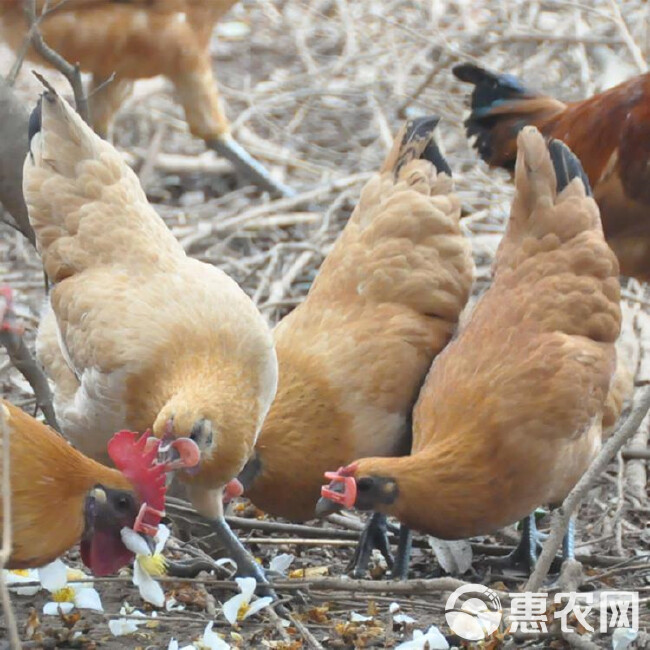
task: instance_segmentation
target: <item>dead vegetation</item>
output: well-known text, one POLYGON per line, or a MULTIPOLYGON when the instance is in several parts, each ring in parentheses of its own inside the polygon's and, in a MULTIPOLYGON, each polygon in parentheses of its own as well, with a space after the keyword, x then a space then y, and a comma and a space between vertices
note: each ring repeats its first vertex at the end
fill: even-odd
MULTIPOLYGON (((239 186, 230 166, 189 135, 168 87, 156 80, 139 83, 117 120, 117 144, 137 171, 155 207, 191 256, 217 265, 237 280, 273 324, 300 302, 355 203, 363 183, 380 164, 398 124, 405 116, 434 113, 443 117, 437 135, 456 177, 477 264, 476 294, 487 286, 491 259, 504 225, 513 189, 504 173, 488 171, 469 147, 462 128, 466 88, 451 77, 450 66, 466 59, 521 76, 531 85, 566 100, 584 97, 644 70, 648 51, 648 4, 641 0, 549 1, 393 0, 248 0, 235 7, 213 35, 213 59, 235 136, 282 181, 299 191, 296 197, 272 201, 252 188, 239 186)), ((39 615, 47 595, 13 597, 24 647, 166 647, 173 636, 183 646, 200 637, 209 620, 233 647, 314 648, 391 647, 435 623, 446 633, 443 603, 458 583, 442 576, 438 562, 462 564, 466 549, 435 553, 425 537, 416 538, 410 583, 400 586, 366 582, 355 584, 339 579, 350 556, 360 522, 350 517, 322 528, 279 526, 244 504, 236 504, 233 524, 264 564, 281 552, 296 555, 288 577, 277 581, 278 593, 292 603, 293 613, 287 623, 271 612, 245 621, 239 629, 231 628, 220 613, 221 604, 236 591, 223 570, 191 580, 167 579, 163 587, 185 609, 151 614, 126 575, 94 581, 103 599, 105 614, 75 612, 60 619, 39 615), (117 618, 125 600, 149 616, 133 636, 113 638, 106 621, 117 618), (399 624, 388 608, 395 601, 415 622, 399 624)), ((579 514, 576 556, 584 563, 586 589, 637 589, 641 597, 639 647, 647 647, 649 626, 650 532, 645 460, 618 455, 590 488, 579 514)), ((13 287, 27 342, 31 345, 44 295, 42 269, 37 253, 21 234, 2 224, 0 246, 0 281, 13 287)), ((645 287, 631 280, 625 288, 626 325, 621 348, 637 369, 638 385, 650 379, 648 301, 645 287)), ((526 576, 492 573, 483 559, 510 551, 515 537, 511 529, 497 536, 473 541, 474 566, 461 579, 492 586, 505 595, 524 586, 526 576)), ((176 527, 170 554, 178 559, 216 553, 206 527, 179 501, 169 507, 176 527)), ((610 639, 596 634, 564 637, 551 626, 552 635, 517 639, 498 635, 479 647, 612 647, 610 639)), ((31 412, 36 408, 33 390, 0 350, 0 380, 4 397, 31 412)), ((40 88, 27 62, 15 79, 15 93, 31 109, 40 88)), ((647 449, 648 421, 634 434, 632 448, 647 449)), ((8 75, 15 60, 8 50, 0 51, 0 76, 8 75)), ((44 73, 59 89, 71 94, 65 80, 51 71, 44 73)), ((380 579, 386 570, 377 562, 373 577, 380 579)), ((74 564, 79 557, 72 551, 66 560, 74 564)))

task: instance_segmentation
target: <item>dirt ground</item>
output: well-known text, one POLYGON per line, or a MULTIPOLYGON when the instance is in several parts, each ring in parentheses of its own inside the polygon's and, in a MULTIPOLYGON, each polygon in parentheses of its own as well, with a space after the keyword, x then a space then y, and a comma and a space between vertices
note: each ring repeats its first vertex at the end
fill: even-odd
MULTIPOLYGON (((118 116, 115 142, 137 169, 151 202, 190 254, 220 267, 241 284, 273 324, 302 300, 330 246, 345 223, 369 174, 378 168, 403 117, 434 113, 440 116, 438 140, 454 172, 477 265, 476 295, 488 285, 491 261, 504 226, 513 189, 506 174, 488 170, 468 144, 462 126, 468 88, 453 79, 450 67, 466 59, 523 77, 531 85, 565 100, 580 99, 638 73, 648 53, 648 4, 640 0, 577 2, 558 0, 527 1, 417 0, 246 0, 234 8, 215 32, 212 49, 215 69, 236 137, 278 177, 299 191, 296 198, 275 200, 239 182, 230 168, 190 136, 168 83, 159 79, 140 82, 118 116)), ((265 611, 232 629, 221 613, 221 604, 236 592, 223 571, 186 581, 164 581, 165 588, 185 609, 153 613, 141 600, 127 570, 119 577, 94 581, 106 610, 100 615, 84 610, 61 618, 40 614, 48 595, 14 596, 13 604, 28 647, 167 648, 172 637, 183 647, 200 637, 208 620, 233 648, 390 648, 435 624, 448 636, 443 609, 454 581, 418 582, 443 576, 452 556, 462 565, 467 559, 467 546, 435 551, 426 536, 416 536, 409 583, 402 589, 373 590, 365 581, 354 590, 332 579, 343 574, 361 521, 356 516, 325 525, 325 533, 309 528, 286 532, 244 502, 235 503, 233 525, 264 566, 281 552, 296 555, 289 571, 306 570, 306 578, 280 578, 277 590, 293 611, 291 621, 265 611), (115 638, 107 622, 117 618, 125 601, 148 615, 136 634, 115 638), (414 622, 398 624, 389 610, 394 601, 414 622)), ((640 597, 640 634, 630 648, 650 647, 650 540, 645 461, 617 459, 597 483, 579 512, 576 553, 585 570, 584 590, 636 589, 640 597)), ((12 285, 30 345, 45 295, 39 257, 25 240, 7 226, 0 226, 0 282, 12 285)), ((526 575, 490 569, 486 558, 507 553, 517 540, 514 527, 495 536, 472 540, 473 566, 457 578, 513 593, 525 584, 526 575)), ((624 288, 626 325, 621 349, 637 372, 638 383, 648 380, 646 288, 631 280, 624 288)), ((451 645, 491 648, 613 648, 610 635, 586 635, 563 635, 554 627, 549 635, 516 636, 500 634, 477 644, 449 638, 451 645)), ((178 558, 218 553, 204 524, 180 502, 169 507, 174 533, 170 554, 178 558)), ((35 406, 31 389, 0 350, 1 394, 29 411, 35 406)), ((27 62, 17 78, 15 90, 26 103, 33 104, 40 90, 27 62)), ((8 74, 14 56, 0 46, 0 75, 8 74)), ((647 446, 647 421, 633 440, 634 447, 647 446)), ((371 577, 380 581, 386 569, 375 561, 371 577)), ((68 94, 66 83, 50 71, 47 77, 68 94)), ((75 550, 65 558, 70 565, 80 565, 75 550)))

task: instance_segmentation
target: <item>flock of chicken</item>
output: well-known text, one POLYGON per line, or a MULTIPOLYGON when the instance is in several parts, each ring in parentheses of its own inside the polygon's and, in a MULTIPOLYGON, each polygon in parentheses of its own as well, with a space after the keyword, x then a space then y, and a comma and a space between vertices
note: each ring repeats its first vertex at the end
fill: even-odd
MULTIPOLYGON (((352 569, 361 575, 374 547, 385 553, 397 578, 408 574, 409 528, 449 539, 487 534, 523 518, 527 522, 521 544, 509 560, 533 566, 538 549, 531 512, 541 504, 559 504, 586 470, 631 392, 630 374, 616 360, 615 344, 621 324, 619 270, 645 281, 650 277, 650 175, 648 171, 650 75, 644 75, 589 100, 568 105, 529 91, 513 78, 468 64, 455 67, 455 76, 474 85, 467 129, 487 163, 513 169, 516 192, 507 229, 496 256, 493 283, 468 316, 459 321, 473 284, 471 245, 460 229, 461 208, 448 165, 435 144, 436 117, 422 118, 405 123, 380 171, 365 185, 355 210, 323 264, 304 302, 270 331, 251 300, 222 270, 188 257, 147 200, 137 178, 110 143, 100 137, 50 88, 30 120, 30 151, 24 163, 24 195, 51 290, 37 337, 37 354, 54 385, 56 415, 66 439, 5 401, 1 407, 10 431, 13 549, 9 567, 43 566, 80 541, 83 561, 99 576, 114 572, 133 558, 120 537, 125 526, 151 537, 163 513, 166 473, 185 483, 194 508, 209 520, 241 573, 264 580, 260 567, 226 525, 223 500, 243 493, 267 513, 298 521, 352 507, 372 512, 352 569), (398 555, 394 563, 386 538, 386 515, 402 523, 398 555), (61 531, 55 545, 44 530, 61 531), (154 434, 140 437, 123 429, 154 434)), ((193 132, 229 155, 264 188, 283 191, 232 139, 215 88, 207 46, 212 26, 235 0, 69 0, 46 15, 40 27, 49 45, 94 74, 93 114, 98 132, 105 134, 131 79, 163 73, 172 78, 193 132), (146 20, 148 29, 128 29, 146 20)), ((0 15, 4 36, 18 48, 26 31, 18 2, 9 2, 0 15)))

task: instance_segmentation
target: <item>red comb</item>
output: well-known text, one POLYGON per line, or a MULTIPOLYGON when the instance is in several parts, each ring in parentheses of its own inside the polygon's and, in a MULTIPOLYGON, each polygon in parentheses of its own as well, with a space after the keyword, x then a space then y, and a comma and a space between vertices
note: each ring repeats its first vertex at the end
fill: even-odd
POLYGON ((19 335, 23 333, 24 329, 21 325, 16 323, 16 315, 13 308, 13 290, 8 285, 0 286, 0 297, 4 299, 4 306, 0 301, 0 331, 12 332, 19 335))
POLYGON ((354 462, 344 467, 340 467, 336 472, 341 476, 354 476, 359 468, 359 462, 354 462))
POLYGON ((134 530, 155 536, 157 526, 164 514, 166 487, 166 480, 165 476, 167 465, 156 463, 160 441, 150 439, 150 430, 138 437, 138 433, 124 430, 115 434, 108 443, 108 453, 115 465, 133 485, 143 505, 134 526, 134 530))
POLYGON ((330 483, 321 487, 321 496, 341 505, 346 508, 352 508, 356 502, 357 492, 356 482, 354 475, 358 467, 358 463, 353 463, 345 467, 341 467, 335 472, 325 472, 325 478, 329 479, 330 483), (334 490, 333 487, 338 483, 344 484, 344 490, 342 493, 334 490))

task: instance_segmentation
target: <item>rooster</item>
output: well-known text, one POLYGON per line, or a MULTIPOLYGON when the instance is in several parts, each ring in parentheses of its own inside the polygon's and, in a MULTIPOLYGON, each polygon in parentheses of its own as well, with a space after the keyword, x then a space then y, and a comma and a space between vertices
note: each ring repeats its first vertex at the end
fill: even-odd
POLYGON ((554 138, 564 141, 578 157, 583 165, 599 207, 606 240, 618 257, 622 274, 644 281, 650 280, 650 171, 646 163, 650 153, 650 73, 637 76, 613 88, 585 100, 567 103, 528 89, 516 78, 507 74, 496 74, 472 64, 461 64, 452 69, 456 77, 475 86, 471 99, 471 113, 466 122, 468 136, 476 136, 475 146, 483 159, 492 167, 514 168, 517 132, 525 125, 534 125, 548 138, 554 138))
MULTIPOLYGON (((56 432, 4 400, 0 400, 1 428, 8 427, 11 499, 12 548, 7 568, 20 569, 45 566, 80 541, 81 559, 95 575, 102 576, 114 573, 133 559, 133 554, 124 546, 120 532, 125 526, 149 537, 154 536, 164 510, 165 486, 165 472, 194 466, 198 460, 198 448, 190 441, 178 441, 175 446, 180 455, 179 460, 167 465, 156 463, 159 441, 127 431, 122 431, 114 435, 108 445, 108 452, 117 469, 106 467, 85 456, 71 446, 56 432)), ((0 433, 0 464, 5 456, 4 439, 0 433)), ((0 501, 0 526, 4 516, 0 501)))

